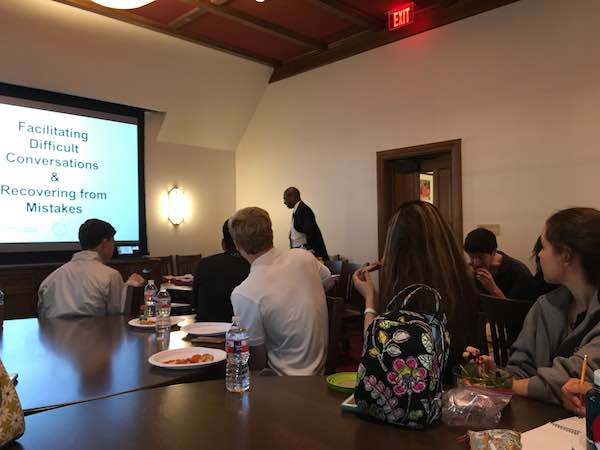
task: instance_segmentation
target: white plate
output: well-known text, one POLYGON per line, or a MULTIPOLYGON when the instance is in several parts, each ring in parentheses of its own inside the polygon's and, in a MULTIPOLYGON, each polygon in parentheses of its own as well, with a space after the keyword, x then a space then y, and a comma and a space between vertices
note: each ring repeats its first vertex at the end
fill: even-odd
POLYGON ((212 365, 217 363, 226 359, 226 353, 222 350, 204 347, 190 347, 186 348, 167 350, 159 352, 149 357, 148 362, 153 365, 158 367, 172 369, 180 370, 198 368, 212 365), (196 354, 210 354, 214 357, 213 361, 188 364, 166 364, 165 362, 169 360, 176 359, 188 358, 196 354))
MULTIPOLYGON (((139 318, 135 318, 128 321, 128 324, 134 327, 141 328, 155 328, 155 318, 153 317, 149 319, 153 322, 150 324, 144 324, 140 323, 139 318)), ((171 316, 170 318, 171 322, 171 326, 173 326, 182 321, 185 320, 185 317, 177 316, 171 316)))
POLYGON ((196 322, 182 327, 182 331, 183 331, 189 334, 205 336, 212 336, 225 334, 233 324, 225 322, 196 322))

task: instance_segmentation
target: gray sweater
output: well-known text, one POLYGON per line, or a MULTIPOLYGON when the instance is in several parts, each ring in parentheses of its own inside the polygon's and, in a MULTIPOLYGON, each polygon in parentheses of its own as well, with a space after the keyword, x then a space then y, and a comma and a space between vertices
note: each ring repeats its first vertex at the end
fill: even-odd
POLYGON ((539 298, 532 307, 525 320, 522 331, 513 345, 507 369, 516 379, 529 378, 528 397, 561 405, 561 387, 570 378, 579 378, 584 354, 588 354, 588 366, 586 377, 588 381, 593 379, 593 370, 600 368, 600 302, 597 294, 595 299, 591 301, 584 319, 570 333, 567 324, 567 308, 572 299, 571 293, 565 288, 561 287, 539 298))

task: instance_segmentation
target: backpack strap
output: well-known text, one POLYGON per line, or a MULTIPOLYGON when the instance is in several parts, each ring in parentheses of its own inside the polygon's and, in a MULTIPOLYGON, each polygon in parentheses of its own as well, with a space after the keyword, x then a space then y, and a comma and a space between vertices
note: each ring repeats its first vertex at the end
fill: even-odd
POLYGON ((414 284, 408 286, 396 294, 388 304, 386 310, 386 314, 392 311, 394 306, 398 303, 399 299, 403 299, 399 309, 405 309, 411 299, 418 291, 425 290, 433 294, 434 300, 434 313, 439 313, 440 302, 441 300, 441 296, 438 291, 434 289, 429 286, 422 284, 414 284))

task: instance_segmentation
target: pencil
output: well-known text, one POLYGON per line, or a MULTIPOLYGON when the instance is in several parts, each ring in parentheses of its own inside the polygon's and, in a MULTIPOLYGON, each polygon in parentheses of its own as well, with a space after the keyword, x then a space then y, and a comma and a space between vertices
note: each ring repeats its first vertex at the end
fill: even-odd
POLYGON ((589 355, 585 354, 583 360, 583 361, 580 378, 580 384, 583 384, 585 381, 586 373, 588 362, 588 356, 589 355))

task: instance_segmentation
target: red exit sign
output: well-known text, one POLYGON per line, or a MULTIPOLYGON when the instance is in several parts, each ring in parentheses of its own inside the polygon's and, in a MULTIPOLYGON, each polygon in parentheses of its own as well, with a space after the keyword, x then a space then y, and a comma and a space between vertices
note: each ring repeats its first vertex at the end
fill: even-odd
POLYGON ((414 2, 404 4, 393 10, 387 12, 388 22, 388 32, 406 26, 414 21, 414 14, 415 6, 414 2))

